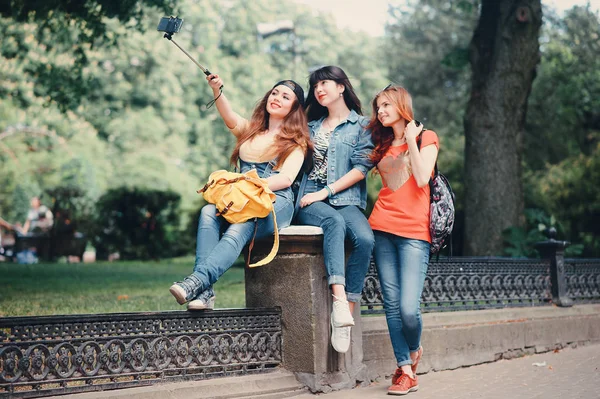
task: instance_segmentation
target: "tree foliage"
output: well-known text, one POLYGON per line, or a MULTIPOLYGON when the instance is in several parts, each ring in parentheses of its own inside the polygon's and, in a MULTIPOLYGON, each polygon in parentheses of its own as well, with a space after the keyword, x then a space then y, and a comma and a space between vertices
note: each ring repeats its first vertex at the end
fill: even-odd
POLYGON ((588 7, 574 7, 561 18, 554 16, 549 17, 543 33, 542 60, 532 92, 525 139, 525 170, 526 206, 539 208, 556 218, 557 224, 562 225, 565 238, 575 244, 584 244, 583 256, 600 256, 599 223, 600 219, 600 180, 598 160, 600 156, 600 64, 597 55, 600 51, 600 16, 588 7))
MULTIPOLYGON (((372 68, 368 74, 364 73, 377 53, 377 40, 364 34, 348 35, 336 28, 331 15, 314 15, 310 9, 292 2, 271 0, 215 2, 207 0, 183 0, 178 3, 145 1, 126 2, 128 9, 110 11, 92 0, 83 2, 88 9, 70 12, 77 2, 63 2, 68 5, 60 9, 54 2, 38 3, 38 13, 24 12, 33 2, 11 2, 11 10, 0 13, 0 33, 4 36, 0 46, 0 133, 15 130, 19 132, 0 140, 0 161, 1 173, 0 214, 11 221, 23 221, 31 195, 54 192, 64 186, 77 190, 91 205, 111 189, 123 187, 132 190, 156 190, 175 193, 181 197, 178 224, 182 227, 196 224, 189 221, 203 202, 196 192, 213 170, 231 167, 227 162, 235 140, 219 118, 216 109, 205 106, 213 98, 204 74, 182 53, 155 29, 167 6, 184 19, 183 29, 174 36, 177 42, 204 65, 224 78, 226 93, 236 111, 248 118, 258 99, 277 81, 291 77, 305 85, 311 65, 340 64, 352 78, 361 98, 369 98, 385 81, 383 69, 372 68), (282 35, 261 39, 257 35, 256 24, 292 19, 295 27, 293 35, 282 35), (103 33, 93 40, 80 40, 80 33, 90 34, 91 25, 98 23, 103 33), (60 34, 51 35, 44 16, 51 16, 52 23, 61 23, 60 34), (100 19, 89 18, 85 12, 103 12, 100 19)), ((42 201, 49 204, 53 197, 48 193, 42 201)))
MULTIPOLYGON (((392 7, 385 37, 377 38, 336 28, 332 15, 319 13, 289 0, 226 1, 192 0, 145 0, 118 2, 103 0, 52 0, 48 1, 12 0, 0 7, 0 216, 14 222, 24 220, 31 195, 43 194, 43 202, 64 201, 59 193, 76 192, 78 213, 84 213, 112 189, 171 192, 180 197, 177 225, 182 229, 194 225, 201 198, 194 192, 214 169, 229 168, 228 161, 235 140, 213 109, 205 106, 213 97, 202 72, 155 28, 161 16, 175 14, 185 19, 182 30, 173 38, 206 67, 223 77, 228 98, 240 115, 249 116, 257 100, 279 79, 292 78, 305 86, 310 69, 327 64, 339 65, 348 73, 363 103, 365 114, 370 114, 370 99, 390 81, 405 86, 412 93, 416 117, 441 136, 440 169, 449 177, 459 202, 454 248, 461 247, 465 191, 464 145, 465 141, 463 121, 472 85, 468 57, 469 43, 480 17, 481 0, 413 0, 403 7, 392 7), (293 20, 294 31, 265 38, 257 36, 257 23, 293 20)), ((540 40, 541 61, 537 68, 522 132, 524 145, 521 159, 524 206, 555 221, 565 239, 585 244, 584 255, 600 255, 595 217, 598 213, 597 170, 600 97, 599 32, 598 14, 585 7, 576 7, 561 17, 544 8, 544 25, 540 40)), ((380 186, 379 177, 369 177, 369 199, 372 204, 380 186)), ((482 146, 493 146, 492 141, 485 139, 482 146)), ((193 232, 179 233, 193 239, 193 232)))
POLYGON ((101 0, 9 0, 0 4, 0 16, 11 19, 18 23, 25 22, 35 22, 38 28, 37 32, 40 37, 50 35, 59 39, 54 43, 62 44, 71 40, 92 44, 100 40, 114 39, 107 28, 106 19, 114 19, 123 24, 143 29, 142 20, 149 9, 159 8, 168 13, 172 11, 175 1, 169 0, 147 0, 125 1, 101 0))
MULTIPOLYGON (((541 60, 537 68, 523 131, 524 144, 522 158, 525 207, 529 209, 522 219, 528 221, 531 214, 544 214, 549 220, 553 220, 561 235, 575 244, 586 242, 584 255, 600 253, 590 238, 597 231, 584 226, 585 219, 584 212, 594 212, 597 194, 575 184, 577 178, 584 176, 584 168, 593 163, 590 159, 597 143, 598 77, 598 15, 587 7, 575 7, 562 16, 546 6, 544 12, 544 25, 540 40, 541 60), (573 196, 558 202, 558 184, 563 194, 573 196), (557 171, 576 166, 580 169, 559 175, 557 171)), ((440 167, 449 177, 457 196, 458 214, 454 237, 454 248, 461 247, 462 225, 461 217, 464 207, 464 129, 462 125, 468 94, 471 87, 471 73, 468 67, 467 50, 480 13, 480 0, 422 0, 412 2, 406 6, 392 8, 391 22, 386 31, 385 45, 390 79, 407 87, 413 96, 416 117, 422 119, 428 127, 437 131, 441 138, 440 167)), ((505 233, 514 238, 517 230, 523 232, 519 237, 527 235, 529 223, 521 227, 514 225, 505 233)), ((587 171, 588 187, 599 187, 592 172, 587 171)), ((485 140, 483 146, 491 146, 492 142, 485 140)), ((496 176, 483 185, 498 180, 496 176)), ((370 183, 370 192, 377 185, 370 183)), ((513 239, 509 247, 516 248, 513 239)), ((485 207, 484 212, 492 212, 485 207)))

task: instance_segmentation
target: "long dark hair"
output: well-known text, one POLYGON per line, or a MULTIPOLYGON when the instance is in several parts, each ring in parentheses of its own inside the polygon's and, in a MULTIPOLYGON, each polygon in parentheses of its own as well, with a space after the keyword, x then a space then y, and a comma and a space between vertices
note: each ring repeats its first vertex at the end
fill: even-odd
MULTIPOLYGON (((307 120, 302 106, 296 97, 290 111, 284 118, 282 130, 277 136, 275 144, 277 156, 277 163, 276 167, 279 167, 292 152, 296 146, 300 146, 306 155, 312 155, 312 145, 307 125, 307 120)), ((242 144, 268 129, 270 116, 266 108, 269 97, 273 89, 270 89, 258 103, 254 110, 247 129, 239 137, 230 159, 232 165, 236 165, 239 159, 239 152, 242 144)))
POLYGON ((340 68, 336 66, 325 66, 316 70, 310 74, 309 79, 308 95, 306 101, 307 115, 308 121, 317 120, 329 114, 327 108, 319 104, 314 94, 314 86, 320 81, 327 80, 331 80, 346 87, 343 93, 344 102, 349 109, 355 111, 360 115, 362 115, 361 103, 352 86, 346 73, 340 68))

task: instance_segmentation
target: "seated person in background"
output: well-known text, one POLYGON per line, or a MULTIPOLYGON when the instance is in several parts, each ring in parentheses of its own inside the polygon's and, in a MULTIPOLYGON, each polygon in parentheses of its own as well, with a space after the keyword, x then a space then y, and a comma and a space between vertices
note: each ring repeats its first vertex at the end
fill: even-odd
POLYGON ((48 232, 51 228, 53 224, 53 214, 46 206, 41 204, 39 197, 36 196, 31 199, 31 207, 28 212, 27 218, 21 232, 25 234, 31 231, 35 233, 44 232, 48 232))

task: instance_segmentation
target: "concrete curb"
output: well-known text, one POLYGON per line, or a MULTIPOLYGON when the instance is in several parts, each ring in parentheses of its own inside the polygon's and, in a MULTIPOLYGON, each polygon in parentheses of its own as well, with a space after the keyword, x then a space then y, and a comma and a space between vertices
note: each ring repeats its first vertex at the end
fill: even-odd
MULTIPOLYGON (((568 308, 550 307, 534 307, 424 314, 422 341, 425 353, 419 367, 419 374, 428 372, 452 369, 522 356, 528 354, 541 353, 560 348, 582 344, 600 342, 600 304, 589 304, 568 308)), ((366 318, 368 323, 363 319, 364 329, 363 333, 364 361, 367 365, 373 380, 384 378, 393 372, 396 366, 384 316, 366 318)))
POLYGON ((128 388, 106 391, 54 396, 50 397, 56 399, 190 399, 201 398, 205 399, 256 398, 284 398, 299 395, 307 391, 297 380, 294 374, 284 370, 278 370, 267 374, 229 377, 198 381, 192 381, 168 383, 164 383, 146 387, 128 388))

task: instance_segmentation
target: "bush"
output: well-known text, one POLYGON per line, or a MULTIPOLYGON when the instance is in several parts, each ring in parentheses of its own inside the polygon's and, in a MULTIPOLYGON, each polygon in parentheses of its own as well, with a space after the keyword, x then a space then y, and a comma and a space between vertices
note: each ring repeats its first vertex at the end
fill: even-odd
POLYGON ((54 214, 54 227, 58 233, 79 231, 88 235, 93 228, 93 201, 82 188, 70 186, 61 186, 50 189, 46 189, 45 194, 52 200, 47 204, 54 214))
POLYGON ((179 215, 180 195, 172 191, 164 191, 122 187, 110 190, 103 195, 96 204, 95 229, 93 240, 97 259, 106 259, 109 253, 119 252, 121 259, 155 259, 171 257, 178 255, 179 215))
POLYGON ((568 158, 556 165, 548 165, 545 170, 534 173, 526 177, 526 200, 536 208, 541 208, 548 214, 554 215, 559 223, 564 229, 564 238, 574 244, 583 244, 582 257, 600 257, 600 237, 597 232, 600 224, 600 170, 600 134, 590 134, 590 141, 594 142, 590 147, 591 155, 580 154, 568 158))
MULTIPOLYGON (((514 257, 540 258, 540 255, 535 247, 536 243, 548 240, 546 233, 551 227, 555 228, 558 233, 558 240, 562 240, 565 231, 563 225, 557 221, 555 217, 547 215, 542 209, 525 209, 524 213, 526 220, 525 226, 519 227, 511 227, 503 231, 504 247, 504 253, 509 256, 514 257)), ((576 257, 581 255, 583 251, 583 244, 571 244, 565 251, 565 256, 570 257, 576 257)))

